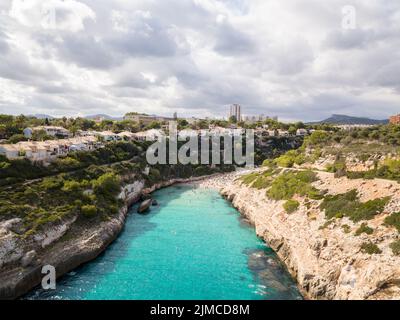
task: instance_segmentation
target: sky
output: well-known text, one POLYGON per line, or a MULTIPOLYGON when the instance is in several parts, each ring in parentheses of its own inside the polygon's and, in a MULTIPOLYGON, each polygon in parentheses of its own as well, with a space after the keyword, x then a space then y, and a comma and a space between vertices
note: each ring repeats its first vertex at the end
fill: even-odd
POLYGON ((0 0, 0 113, 15 114, 48 114, 54 116, 80 116, 96 114, 119 116, 131 111, 170 116, 175 112, 184 117, 227 117, 230 103, 241 103, 243 114, 277 116, 283 120, 321 120, 334 113, 383 119, 400 111, 400 1, 386 0, 137 0, 0 0))

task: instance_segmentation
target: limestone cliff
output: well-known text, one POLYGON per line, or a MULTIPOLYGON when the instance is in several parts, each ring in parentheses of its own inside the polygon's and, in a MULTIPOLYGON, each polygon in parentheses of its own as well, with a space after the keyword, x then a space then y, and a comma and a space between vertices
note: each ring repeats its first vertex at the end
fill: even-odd
POLYGON ((345 232, 342 227, 345 223, 353 231, 359 226, 346 218, 338 219, 326 227, 321 228, 326 222, 324 214, 318 207, 318 202, 308 208, 299 197, 300 207, 295 213, 287 214, 283 207, 283 201, 275 201, 268 198, 265 191, 251 188, 242 183, 240 179, 233 180, 222 188, 221 193, 248 219, 255 225, 257 235, 264 239, 276 252, 298 283, 299 288, 305 296, 311 299, 400 299, 400 258, 391 252, 389 245, 392 241, 398 239, 398 233, 392 228, 384 227, 381 223, 385 216, 399 208, 400 200, 397 190, 400 186, 396 183, 384 180, 367 181, 363 180, 334 179, 332 174, 320 172, 320 180, 314 184, 319 188, 326 189, 332 194, 353 188, 357 188, 361 196, 366 200, 379 196, 389 195, 394 196, 383 214, 368 222, 375 227, 373 235, 365 235, 355 236, 354 232, 345 232), (361 251, 359 246, 367 239, 379 245, 382 250, 381 254, 370 255, 361 251))

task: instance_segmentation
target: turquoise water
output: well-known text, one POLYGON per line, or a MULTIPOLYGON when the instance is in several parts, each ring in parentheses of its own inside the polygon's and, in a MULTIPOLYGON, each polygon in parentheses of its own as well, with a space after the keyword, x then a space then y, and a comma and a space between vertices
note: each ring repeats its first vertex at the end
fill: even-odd
POLYGON ((97 259, 69 273, 57 282, 57 289, 53 291, 34 290, 24 298, 31 299, 201 299, 301 299, 294 283, 273 252, 256 236, 253 228, 245 223, 237 211, 215 191, 185 185, 172 187, 158 191, 153 196, 159 203, 148 215, 136 215, 136 207, 132 208, 123 232, 117 240, 97 259))

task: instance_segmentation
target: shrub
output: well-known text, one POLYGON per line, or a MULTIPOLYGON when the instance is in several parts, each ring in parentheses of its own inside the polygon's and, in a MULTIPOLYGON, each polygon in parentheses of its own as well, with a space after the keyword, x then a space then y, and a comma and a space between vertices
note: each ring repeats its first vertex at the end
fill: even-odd
POLYGON ((62 187, 62 191, 67 192, 75 192, 79 191, 81 187, 79 182, 73 180, 71 181, 66 181, 64 182, 64 186, 62 187))
POLYGON ((252 184, 252 187, 261 190, 259 189, 264 189, 269 188, 273 180, 273 176, 279 172, 278 170, 269 169, 260 174, 258 174, 258 176, 254 181, 252 184))
POLYGON ((285 202, 283 206, 287 213, 289 214, 294 212, 297 211, 300 205, 300 203, 298 201, 294 200, 289 200, 285 202))
POLYGON ((391 248, 394 255, 399 256, 400 254, 400 240, 398 240, 390 244, 390 248, 391 248))
POLYGON ((267 193, 270 198, 276 200, 289 200, 296 194, 303 196, 308 196, 313 199, 321 195, 319 191, 310 184, 317 179, 316 174, 311 171, 300 171, 298 172, 286 172, 277 177, 272 183, 270 188, 267 193))
POLYGON ((95 216, 96 216, 97 212, 97 208, 93 205, 85 205, 81 207, 81 211, 82 215, 86 217, 87 218, 91 218, 95 216))
POLYGON ((383 211, 385 206, 389 200, 389 198, 383 198, 379 199, 371 200, 365 203, 361 203, 358 199, 358 195, 356 190, 352 190, 346 193, 335 195, 334 196, 330 195, 325 197, 320 207, 321 210, 325 210, 325 215, 328 220, 339 215, 346 216, 350 218, 353 222, 357 222, 363 220, 370 220, 376 215, 383 211))
POLYGON ((384 221, 385 225, 389 226, 393 226, 394 227, 400 232, 400 212, 397 212, 390 215, 391 216, 386 217, 384 221))
POLYGON ((382 252, 377 245, 372 243, 373 242, 366 242, 361 245, 361 251, 368 254, 372 255, 373 254, 381 254, 382 252))
POLYGON ((294 164, 300 165, 304 163, 306 159, 305 158, 304 154, 299 150, 290 150, 283 155, 276 159, 275 161, 278 166, 289 168, 293 167, 294 164))
POLYGON ((356 230, 355 235, 358 236, 364 233, 369 234, 367 235, 371 235, 372 234, 374 230, 373 229, 369 227, 367 223, 362 223, 360 227, 356 230))
POLYGON ((244 184, 249 185, 253 182, 258 178, 258 173, 250 173, 250 174, 242 176, 241 179, 242 180, 244 184))
POLYGON ((386 197, 386 198, 371 200, 365 203, 359 203, 358 202, 356 211, 349 215, 349 217, 353 222, 357 222, 363 220, 369 220, 373 219, 376 215, 381 213, 386 205, 390 198, 386 197))
POLYGON ((106 173, 102 175, 97 179, 92 182, 93 188, 96 194, 99 194, 110 197, 114 197, 120 190, 120 188, 119 177, 117 176, 113 173, 106 173))
POLYGON ((346 225, 342 225, 342 230, 343 228, 344 233, 350 233, 351 231, 351 227, 349 225, 345 224, 346 225))
POLYGON ((325 143, 329 141, 330 139, 330 135, 328 132, 320 130, 318 130, 314 132, 308 137, 307 137, 305 141, 305 145, 316 145, 325 143))

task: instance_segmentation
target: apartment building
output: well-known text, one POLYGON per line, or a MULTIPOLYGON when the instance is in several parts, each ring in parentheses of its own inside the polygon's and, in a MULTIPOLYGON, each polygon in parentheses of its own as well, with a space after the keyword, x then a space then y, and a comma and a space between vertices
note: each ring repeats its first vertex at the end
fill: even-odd
POLYGON ((391 124, 400 124, 400 114, 392 116, 391 116, 389 121, 390 121, 391 124))

